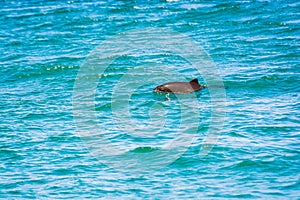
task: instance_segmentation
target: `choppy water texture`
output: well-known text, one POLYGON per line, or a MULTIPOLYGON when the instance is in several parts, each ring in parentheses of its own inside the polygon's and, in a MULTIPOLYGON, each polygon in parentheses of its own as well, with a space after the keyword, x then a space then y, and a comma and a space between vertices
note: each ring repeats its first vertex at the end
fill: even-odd
MULTIPOLYGON (((231 198, 300 199, 299 166, 300 162, 299 133, 299 87, 300 3, 296 1, 180 1, 38 1, 0 1, 0 109, 0 199, 82 199, 86 198, 121 199, 225 199, 231 198), (206 157, 199 159, 199 151, 211 121, 211 105, 209 89, 199 92, 189 106, 198 112, 198 117, 190 118, 176 97, 151 93, 152 89, 163 82, 157 74, 166 75, 173 82, 178 78, 171 73, 179 72, 187 79, 197 77, 205 84, 203 79, 185 59, 169 52, 146 54, 154 48, 149 46, 145 52, 137 51, 116 58, 99 78, 94 107, 99 128, 95 135, 103 134, 125 154, 119 157, 126 166, 130 164, 126 158, 140 154, 141 162, 145 156, 157 151, 174 138, 180 129, 189 134, 198 121, 197 133, 188 150, 172 163, 150 173, 122 172, 110 165, 105 165, 83 145, 90 139, 82 140, 77 134, 74 120, 72 100, 74 83, 78 72, 87 55, 109 37, 135 28, 166 28, 183 34, 200 44, 215 62, 226 88, 227 116, 217 144, 206 157), (132 75, 145 83, 125 86, 134 88, 124 104, 123 99, 113 98, 113 87, 134 68, 132 75), (137 124, 137 128, 127 123, 118 124, 124 110, 120 105, 128 105, 131 119, 137 124), (164 123, 163 131, 158 127, 149 127, 149 121, 164 123), (134 71, 140 65, 144 70, 134 71)), ((173 156, 171 151, 163 155, 167 158, 173 156)), ((192 97, 186 96, 184 102, 192 97)), ((146 161, 140 165, 150 164, 146 161)))

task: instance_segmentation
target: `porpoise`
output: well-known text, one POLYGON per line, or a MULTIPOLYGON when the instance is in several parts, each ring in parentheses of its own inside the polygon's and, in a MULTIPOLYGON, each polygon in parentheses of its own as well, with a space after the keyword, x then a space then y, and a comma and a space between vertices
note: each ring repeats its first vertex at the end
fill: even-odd
POLYGON ((188 82, 169 82, 158 86, 152 91, 157 92, 172 93, 179 94, 195 92, 202 89, 206 88, 206 86, 200 85, 197 78, 196 78, 188 82))

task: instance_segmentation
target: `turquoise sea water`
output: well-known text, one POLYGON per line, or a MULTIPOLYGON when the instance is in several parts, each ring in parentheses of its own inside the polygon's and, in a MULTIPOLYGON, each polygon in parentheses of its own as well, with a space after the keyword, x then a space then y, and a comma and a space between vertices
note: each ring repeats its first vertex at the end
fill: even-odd
MULTIPOLYGON (((295 1, 109 1, 0 1, 0 10, 0 129, 0 198, 5 199, 219 199, 241 198, 262 199, 300 199, 300 160, 299 91, 300 71, 299 67, 300 49, 300 3, 295 1), (226 118, 217 142, 211 152, 199 159, 199 152, 212 120, 211 90, 207 89, 199 92, 194 96, 177 97, 153 93, 151 89, 167 80, 174 81, 198 77, 202 84, 206 84, 205 77, 197 72, 187 60, 170 52, 150 52, 156 47, 147 44, 144 51, 126 52, 115 58, 102 74, 93 74, 100 78, 95 93, 95 110, 98 128, 93 132, 95 136, 104 135, 117 147, 121 154, 117 156, 106 156, 104 161, 119 161, 118 167, 102 162, 104 152, 95 153, 87 144, 91 139, 79 137, 73 100, 75 80, 88 55, 112 36, 136 29, 143 30, 150 28, 175 31, 186 36, 204 48, 214 62, 225 87, 226 101, 226 118), (164 152, 162 158, 146 159, 178 135, 195 133, 193 141, 184 152, 167 165, 149 172, 129 170, 122 172, 122 163, 125 168, 131 165, 130 158, 135 157, 140 169, 145 169, 153 162, 163 163, 174 155, 172 150, 164 152), (136 79, 140 81, 128 85, 128 75, 131 81, 136 79), (126 109, 121 105, 128 106, 130 113, 126 116, 126 109), (180 73, 182 78, 172 73, 180 73), (187 110, 182 102, 192 111, 187 110), (162 129, 159 124, 165 124, 162 129)), ((115 45, 105 49, 112 51, 121 48, 115 45)), ((137 40, 142 39, 144 35, 136 35, 137 40)), ((91 143, 96 148, 97 139, 91 143)), ((93 126, 96 122, 86 122, 93 126)))

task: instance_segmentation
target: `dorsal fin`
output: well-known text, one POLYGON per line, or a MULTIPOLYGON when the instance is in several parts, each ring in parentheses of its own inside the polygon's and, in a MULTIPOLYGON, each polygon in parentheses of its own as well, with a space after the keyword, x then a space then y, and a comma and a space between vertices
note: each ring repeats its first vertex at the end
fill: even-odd
POLYGON ((198 79, 196 78, 190 81, 191 86, 192 85, 199 85, 198 79))

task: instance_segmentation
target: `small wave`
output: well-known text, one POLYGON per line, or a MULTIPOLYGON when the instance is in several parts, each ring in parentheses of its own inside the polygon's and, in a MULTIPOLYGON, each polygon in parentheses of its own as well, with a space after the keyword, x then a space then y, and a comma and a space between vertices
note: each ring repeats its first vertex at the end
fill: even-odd
POLYGON ((155 147, 150 147, 146 146, 144 147, 138 147, 130 151, 130 152, 135 153, 146 153, 153 152, 159 150, 159 148, 155 147))

